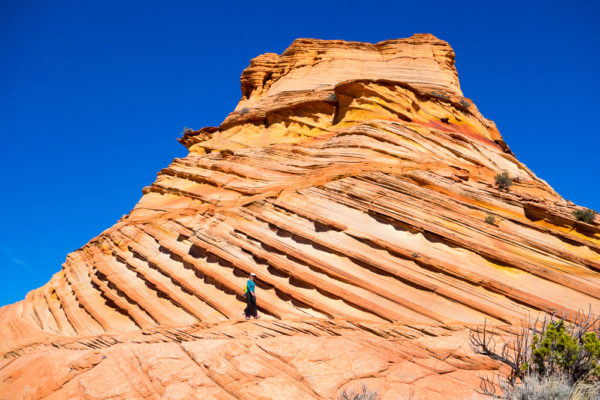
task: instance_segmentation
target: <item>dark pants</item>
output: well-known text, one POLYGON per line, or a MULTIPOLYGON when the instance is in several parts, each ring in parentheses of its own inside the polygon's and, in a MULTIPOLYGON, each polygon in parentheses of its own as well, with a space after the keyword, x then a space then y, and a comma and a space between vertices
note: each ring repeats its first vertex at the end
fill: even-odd
POLYGON ((247 306, 245 310, 244 311, 245 316, 248 317, 256 317, 257 315, 257 309, 256 298, 249 291, 245 294, 246 298, 247 306))

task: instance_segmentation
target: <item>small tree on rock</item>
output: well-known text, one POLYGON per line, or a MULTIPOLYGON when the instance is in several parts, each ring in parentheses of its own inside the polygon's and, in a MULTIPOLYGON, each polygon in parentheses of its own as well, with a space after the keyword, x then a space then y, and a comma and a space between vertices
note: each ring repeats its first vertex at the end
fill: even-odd
POLYGON ((513 182, 513 180, 509 175, 507 171, 503 171, 502 173, 496 175, 495 178, 495 183, 501 191, 502 190, 509 190, 510 186, 512 186, 513 182))

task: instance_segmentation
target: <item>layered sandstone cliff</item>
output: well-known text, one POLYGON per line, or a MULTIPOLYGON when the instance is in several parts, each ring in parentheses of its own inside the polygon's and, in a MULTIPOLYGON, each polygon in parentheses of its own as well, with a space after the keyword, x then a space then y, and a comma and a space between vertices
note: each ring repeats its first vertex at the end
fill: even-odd
POLYGON ((572 318, 582 309, 600 310, 600 219, 590 224, 576 221, 570 213, 576 209, 514 157, 493 123, 482 116, 472 101, 462 96, 451 46, 429 34, 375 44, 298 39, 281 55, 268 53, 255 58, 241 76, 242 100, 221 125, 186 133, 181 140, 190 153, 162 170, 131 213, 67 258, 60 271, 44 286, 29 293, 23 301, 0 309, 0 398, 215 398, 219 399, 250 398, 281 399, 332 398, 342 388, 367 382, 389 400, 412 394, 419 398, 470 398, 479 375, 494 371, 498 365, 471 354, 466 343, 467 327, 485 321, 505 327, 538 312, 568 312, 572 318), (261 321, 242 322, 243 285, 249 272, 257 273, 261 321), (493 176, 505 170, 516 180, 508 192, 495 187, 493 176), (483 222, 492 215, 494 224, 483 222))

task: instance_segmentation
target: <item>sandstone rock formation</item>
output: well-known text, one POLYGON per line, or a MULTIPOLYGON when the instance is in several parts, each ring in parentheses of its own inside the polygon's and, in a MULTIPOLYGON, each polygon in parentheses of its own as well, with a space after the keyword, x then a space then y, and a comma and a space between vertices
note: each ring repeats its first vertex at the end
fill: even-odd
POLYGON ((0 308, 0 399, 118 398, 287 399, 334 398, 341 389, 367 383, 386 399, 413 398, 436 399, 471 398, 479 375, 493 373, 500 365, 470 353, 466 340, 468 327, 486 322, 505 328, 539 312, 568 312, 571 319, 582 309, 600 311, 600 218, 589 224, 575 220, 570 212, 577 209, 515 158, 493 123, 482 116, 472 101, 462 96, 451 46, 428 34, 374 44, 298 39, 281 55, 265 54, 255 58, 241 76, 242 100, 221 125, 186 133, 180 140, 190 152, 161 171, 133 210, 110 228, 67 257, 61 269, 46 285, 29 293, 22 302, 0 308), (243 285, 249 272, 258 274, 260 321, 243 322, 243 285), (508 192, 496 187, 493 176, 506 170, 515 182, 508 192))

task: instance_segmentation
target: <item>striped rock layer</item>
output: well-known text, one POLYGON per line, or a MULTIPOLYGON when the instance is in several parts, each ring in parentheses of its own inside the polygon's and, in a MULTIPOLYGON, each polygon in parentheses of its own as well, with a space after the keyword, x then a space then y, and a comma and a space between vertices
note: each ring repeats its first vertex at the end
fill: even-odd
POLYGON ((571 320, 582 310, 600 311, 600 218, 590 223, 578 222, 571 214, 576 208, 515 158, 493 123, 482 116, 472 101, 462 96, 451 46, 429 34, 375 44, 298 39, 281 55, 265 54, 255 58, 241 76, 242 100, 221 125, 186 133, 180 140, 190 152, 161 171, 129 215, 68 256, 60 271, 44 286, 30 292, 22 302, 0 308, 0 398, 143 398, 288 399, 333 398, 341 389, 367 382, 384 398, 470 398, 479 375, 496 371, 499 365, 471 354, 466 343, 467 328, 484 322, 506 327, 541 312, 566 313, 571 320), (243 322, 243 287, 249 273, 256 272, 260 322, 243 322), (498 188, 493 177, 504 170, 515 180, 509 191, 498 188))

